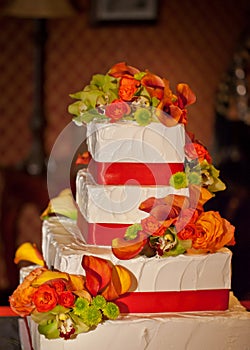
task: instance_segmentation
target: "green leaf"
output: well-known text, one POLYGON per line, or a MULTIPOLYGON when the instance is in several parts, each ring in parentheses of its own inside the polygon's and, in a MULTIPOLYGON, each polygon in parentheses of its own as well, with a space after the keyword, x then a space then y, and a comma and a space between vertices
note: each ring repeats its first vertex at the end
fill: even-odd
POLYGON ((146 74, 146 72, 139 72, 135 74, 134 73, 134 78, 137 80, 141 80, 146 74))
POLYGON ((160 100, 155 97, 152 97, 152 101, 151 99, 152 103, 153 108, 154 107, 157 107, 160 101, 160 100))
POLYGON ((142 228, 141 224, 137 223, 132 225, 127 228, 124 236, 126 239, 131 240, 135 239, 137 237, 137 233, 142 230, 142 228))
POLYGON ((179 240, 177 244, 174 248, 173 248, 170 250, 166 252, 165 251, 163 256, 176 256, 182 254, 184 254, 186 250, 180 242, 179 240))
POLYGON ((54 339, 59 338, 60 334, 60 333, 58 329, 58 323, 56 319, 52 319, 54 320, 50 320, 47 322, 42 322, 38 325, 38 329, 39 333, 43 334, 47 339, 54 339))
POLYGON ((88 332, 90 327, 86 325, 81 317, 79 317, 72 312, 71 311, 70 316, 71 318, 74 323, 75 329, 75 334, 78 334, 88 332))

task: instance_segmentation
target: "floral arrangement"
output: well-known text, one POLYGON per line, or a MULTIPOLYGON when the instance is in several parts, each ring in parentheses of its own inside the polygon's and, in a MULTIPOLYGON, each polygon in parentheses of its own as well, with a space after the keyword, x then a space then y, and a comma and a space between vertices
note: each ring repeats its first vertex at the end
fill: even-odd
POLYGON ((78 100, 68 106, 68 110, 74 117, 73 119, 77 124, 88 123, 92 121, 115 122, 122 120, 127 120, 134 121, 140 125, 144 126, 152 122, 160 122, 167 126, 171 126, 180 123, 187 124, 187 113, 186 106, 194 103, 196 99, 195 95, 187 84, 183 83, 177 84, 175 95, 170 88, 169 81, 154 74, 147 70, 141 71, 134 67, 128 65, 124 62, 115 64, 106 74, 94 74, 89 84, 83 90, 70 95, 71 98, 78 100))
POLYGON ((82 265, 86 272, 86 276, 70 274, 64 272, 48 270, 44 265, 45 264, 41 255, 35 246, 29 243, 24 243, 18 248, 15 258, 16 264, 21 260, 26 260, 40 265, 40 267, 34 268, 13 293, 9 299, 12 310, 22 317, 29 316, 37 323, 39 332, 49 339, 62 338, 66 340, 75 338, 78 334, 92 330, 107 319, 116 319, 119 315, 119 308, 113 301, 121 295, 127 292, 131 284, 131 277, 130 272, 120 265, 112 265, 110 261, 92 256, 83 256, 82 265))
POLYGON ((189 188, 189 197, 178 195, 169 195, 164 198, 149 198, 139 205, 139 209, 149 213, 149 216, 142 220, 140 224, 131 225, 126 231, 124 238, 117 238, 112 241, 112 250, 115 256, 121 259, 130 259, 135 257, 139 254, 151 257, 156 255, 164 257, 170 256, 174 256, 185 253, 199 254, 215 252, 225 246, 230 246, 235 244, 234 234, 235 228, 226 219, 222 218, 218 212, 210 211, 206 212, 204 208, 205 203, 214 196, 216 192, 225 190, 226 186, 219 178, 220 172, 216 169, 212 163, 212 158, 205 146, 195 139, 194 135, 189 134, 186 138, 184 171, 175 173, 170 177, 169 184, 176 189, 189 188))

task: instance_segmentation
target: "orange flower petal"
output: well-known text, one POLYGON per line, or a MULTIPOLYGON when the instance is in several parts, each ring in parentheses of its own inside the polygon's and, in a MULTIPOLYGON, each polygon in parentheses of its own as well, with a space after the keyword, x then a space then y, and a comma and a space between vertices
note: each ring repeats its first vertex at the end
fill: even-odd
POLYGON ((92 256, 89 256, 85 255, 82 260, 82 265, 86 272, 86 287, 93 296, 96 296, 98 292, 107 286, 111 279, 112 268, 110 264, 107 260, 100 258, 92 256))
POLYGON ((139 230, 138 235, 135 239, 129 240, 127 240, 123 238, 119 238, 113 239, 112 244, 112 251, 113 253, 118 259, 123 260, 127 260, 132 258, 136 256, 141 252, 145 245, 147 241, 148 236, 144 233, 140 231, 139 230))
POLYGON ((68 274, 64 272, 47 270, 44 270, 38 277, 33 280, 31 284, 33 288, 34 287, 39 287, 39 286, 52 280, 59 279, 63 279, 67 281, 69 280, 69 274, 68 274))
POLYGON ((189 85, 184 83, 179 83, 181 84, 178 84, 176 89, 178 97, 178 101, 181 109, 188 105, 195 103, 196 99, 196 97, 192 90, 190 89, 189 85))
POLYGON ((110 282, 106 289, 102 292, 102 295, 108 300, 113 300, 117 298, 128 291, 131 285, 132 281, 131 274, 126 268, 119 265, 115 265, 117 266, 113 266, 112 273, 112 277, 110 282))
POLYGON ((74 275, 70 274, 69 276, 71 288, 71 290, 75 292, 75 291, 79 291, 85 289, 84 287, 85 281, 85 280, 84 276, 78 275, 74 275))
POLYGON ((128 66, 125 62, 121 62, 116 64, 108 71, 108 74, 116 78, 118 78, 126 74, 134 76, 133 75, 140 72, 137 68, 130 66, 128 66))

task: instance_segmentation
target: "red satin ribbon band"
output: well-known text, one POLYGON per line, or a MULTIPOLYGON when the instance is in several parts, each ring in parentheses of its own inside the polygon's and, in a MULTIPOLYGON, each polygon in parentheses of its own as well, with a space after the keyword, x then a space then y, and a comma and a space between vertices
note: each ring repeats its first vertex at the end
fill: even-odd
POLYGON ((128 293, 114 301, 119 307, 121 313, 151 313, 174 312, 208 311, 222 311, 228 309, 229 297, 229 289, 216 289, 214 290, 174 291, 158 292, 134 292, 128 293))
POLYGON ((184 167, 183 163, 134 163, 130 162, 126 163, 122 163, 117 162, 111 163, 97 162, 92 159, 88 166, 88 171, 93 177, 96 183, 100 184, 109 185, 137 184, 146 185, 169 185, 169 180, 172 174, 175 174, 176 172, 183 171, 184 167))
POLYGON ((112 241, 114 238, 123 237, 128 226, 132 224, 117 224, 107 223, 109 224, 103 223, 88 223, 81 213, 78 208, 77 224, 86 242, 87 243, 93 245, 111 246, 112 241))

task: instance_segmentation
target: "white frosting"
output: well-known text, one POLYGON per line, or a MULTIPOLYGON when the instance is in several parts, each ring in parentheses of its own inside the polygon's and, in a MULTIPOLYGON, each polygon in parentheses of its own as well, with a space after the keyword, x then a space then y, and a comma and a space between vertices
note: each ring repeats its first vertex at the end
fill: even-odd
POLYGON ((82 214, 89 223, 114 223, 131 224, 139 222, 149 214, 138 209, 141 202, 151 197, 162 198, 170 194, 188 195, 188 188, 177 190, 170 186, 162 186, 122 185, 118 186, 108 185, 99 185, 94 182, 90 174, 84 170, 80 170, 77 175, 76 184, 76 201, 82 214))
MULTIPOLYGON (((65 341, 61 339, 52 340, 48 340, 37 332, 37 326, 33 321, 29 320, 30 331, 34 350, 81 350, 85 349, 98 350, 157 350, 175 349, 186 350, 229 350, 249 349, 250 339, 250 314, 243 308, 235 297, 231 294, 230 301, 230 307, 228 311, 185 313, 178 313, 151 315, 133 315, 121 316, 118 320, 112 321, 107 321, 100 325, 93 331, 78 335, 76 339, 65 341)), ((21 339, 26 341, 23 348, 29 350, 28 338, 25 334, 25 328, 22 324, 21 331, 21 339)))
POLYGON ((230 289, 231 285, 231 251, 225 248, 218 252, 213 254, 195 255, 180 255, 176 257, 160 258, 154 257, 149 259, 143 256, 129 260, 118 260, 112 253, 110 247, 91 246, 84 244, 81 234, 75 222, 70 220, 54 218, 44 222, 43 227, 43 255, 48 266, 70 273, 85 274, 81 264, 83 255, 92 255, 101 257, 109 260, 114 264, 122 265, 129 269, 135 277, 138 283, 137 285, 133 284, 131 291, 170 291, 193 290, 216 289, 230 289))
POLYGON ((172 127, 167 127, 160 123, 152 123, 143 128, 134 122, 100 123, 92 122, 87 124, 87 141, 88 149, 91 154, 93 159, 99 162, 132 162, 155 163, 184 163, 184 158, 185 132, 182 123, 172 127))

